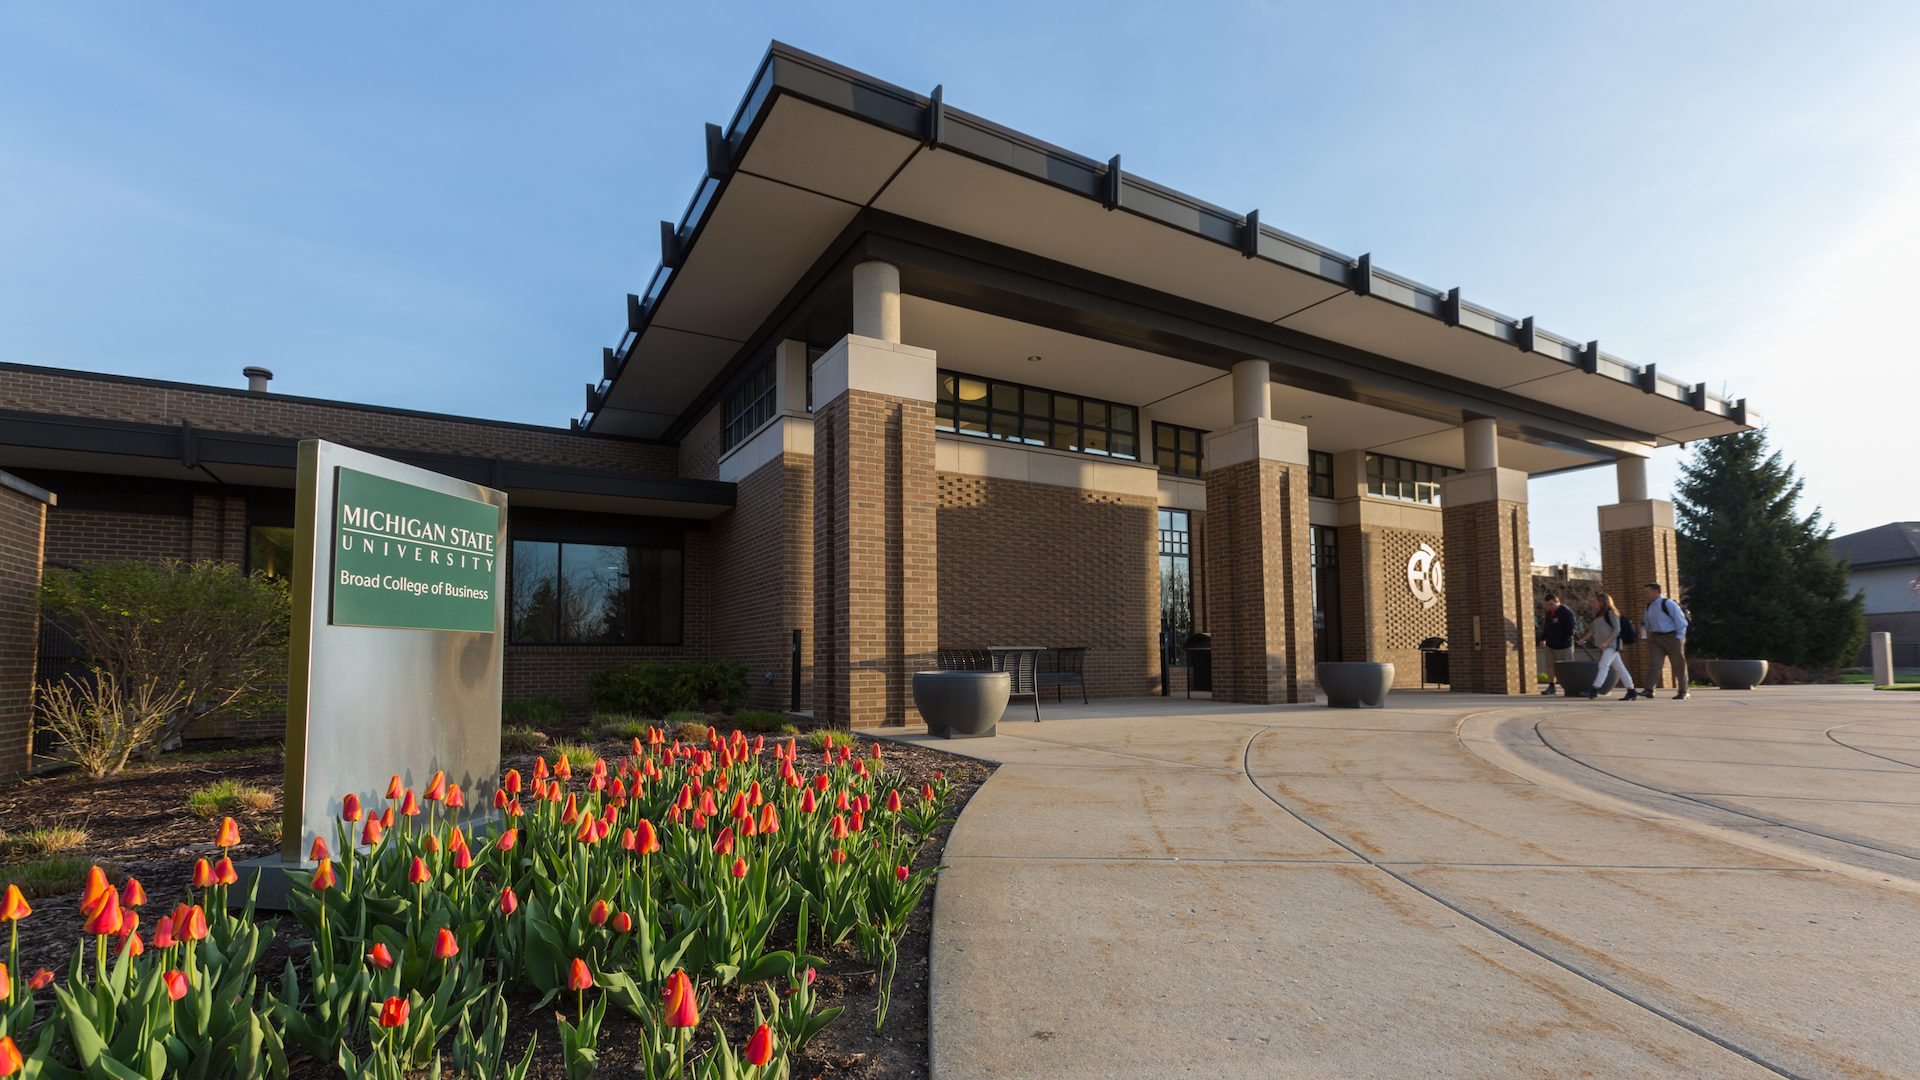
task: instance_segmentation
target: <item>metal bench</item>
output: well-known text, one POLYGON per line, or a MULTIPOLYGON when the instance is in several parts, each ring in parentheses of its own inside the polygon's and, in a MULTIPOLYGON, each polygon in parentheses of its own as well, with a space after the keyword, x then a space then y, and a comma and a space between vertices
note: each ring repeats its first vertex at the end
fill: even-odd
POLYGON ((1082 693, 1083 705, 1088 703, 1084 673, 1085 658, 1088 651, 1088 647, 1055 647, 1046 649, 1040 656, 1037 672, 1037 686, 1042 689, 1053 688, 1056 692, 1056 702, 1060 702, 1062 688, 1076 685, 1082 693))
POLYGON ((987 649, 936 649, 936 661, 942 670, 1005 671, 1011 675, 1010 698, 1027 697, 1033 700, 1036 722, 1040 722, 1037 659, 1043 648, 1022 646, 1018 647, 995 647, 987 649))

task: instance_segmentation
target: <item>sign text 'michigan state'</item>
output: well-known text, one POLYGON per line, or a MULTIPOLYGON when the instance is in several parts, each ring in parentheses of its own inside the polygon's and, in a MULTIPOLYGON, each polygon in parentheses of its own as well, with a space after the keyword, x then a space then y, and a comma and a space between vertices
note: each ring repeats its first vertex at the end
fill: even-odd
POLYGON ((496 629, 495 600, 499 506, 344 468, 339 470, 336 496, 332 621, 337 624, 422 629, 492 631, 496 629))

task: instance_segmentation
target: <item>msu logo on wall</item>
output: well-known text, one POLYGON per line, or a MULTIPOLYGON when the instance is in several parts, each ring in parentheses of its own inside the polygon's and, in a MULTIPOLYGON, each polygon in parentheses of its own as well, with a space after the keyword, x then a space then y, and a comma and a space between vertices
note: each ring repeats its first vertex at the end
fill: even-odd
POLYGON ((1409 558, 1406 570, 1406 579, 1410 593, 1423 609, 1430 609, 1435 606, 1444 590, 1444 570, 1440 556, 1430 544, 1422 543, 1409 558))

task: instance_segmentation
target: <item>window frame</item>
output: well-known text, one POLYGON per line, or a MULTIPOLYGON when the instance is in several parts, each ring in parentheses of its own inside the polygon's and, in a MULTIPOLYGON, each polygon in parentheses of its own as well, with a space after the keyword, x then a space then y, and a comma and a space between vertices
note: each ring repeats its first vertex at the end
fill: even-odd
POLYGON ((1334 498, 1334 474, 1333 453, 1323 451, 1309 450, 1309 493, 1310 497, 1334 498))
POLYGON ((1156 421, 1153 425, 1153 463, 1158 471, 1175 476, 1194 479, 1205 478, 1204 443, 1206 432, 1200 429, 1156 421), (1163 452, 1172 456, 1175 466, 1170 469, 1160 460, 1163 452), (1171 444, 1163 446, 1160 437, 1163 430, 1171 437, 1171 444), (1191 471, 1186 465, 1191 459, 1191 471))
POLYGON ((1437 507, 1441 505, 1443 480, 1451 476, 1458 475, 1462 470, 1426 462, 1368 451, 1365 455, 1366 490, 1370 496, 1437 507))
POLYGON ((1195 602, 1192 513, 1188 510, 1164 507, 1156 509, 1156 566, 1160 573, 1160 606, 1163 632, 1173 631, 1175 640, 1167 643, 1171 646, 1171 663, 1184 663, 1185 640, 1194 630, 1195 602), (1186 587, 1184 625, 1168 617, 1169 607, 1169 570, 1172 564, 1181 564, 1186 587))
POLYGON ((1141 462, 1141 436, 1137 406, 941 368, 937 374, 935 431, 1125 461, 1141 462), (959 393, 963 380, 981 384, 982 396, 963 400, 959 393), (1131 453, 1113 450, 1117 437, 1132 441, 1131 453), (1104 422, 1089 424, 1090 406, 1101 409, 1104 422), (1103 446, 1089 446, 1088 432, 1098 432, 1103 446), (975 413, 963 422, 982 426, 962 428, 962 410, 975 413), (1066 445, 1055 445, 1063 430, 1069 434, 1066 445), (1121 415, 1128 418, 1124 426, 1116 422, 1121 415))
POLYGON ((537 648, 554 647, 623 649, 685 647, 686 640, 687 555, 684 542, 641 542, 595 535, 555 535, 551 530, 536 530, 524 535, 517 533, 509 537, 510 569, 507 578, 506 644, 516 647, 537 648), (560 639, 559 614, 563 607, 556 605, 554 638, 549 640, 525 639, 520 636, 515 609, 519 584, 516 571, 521 561, 519 546, 523 544, 552 544, 556 547, 553 573, 557 590, 565 590, 565 551, 567 547, 624 549, 629 568, 640 562, 642 552, 672 552, 677 560, 677 588, 673 601, 678 616, 672 640, 642 640, 640 629, 643 622, 639 606, 630 599, 622 620, 624 637, 616 642, 560 639))
POLYGON ((744 442, 774 417, 777 407, 778 369, 777 356, 769 356, 764 363, 744 377, 723 399, 721 414, 722 453, 728 451, 744 442))

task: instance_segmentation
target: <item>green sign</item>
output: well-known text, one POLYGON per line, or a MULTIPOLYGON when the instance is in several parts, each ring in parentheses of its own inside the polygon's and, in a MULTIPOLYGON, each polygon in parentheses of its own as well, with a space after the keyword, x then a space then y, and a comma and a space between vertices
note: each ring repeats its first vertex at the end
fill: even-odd
POLYGON ((341 467, 336 472, 331 623, 341 625, 488 632, 496 632, 496 559, 501 510, 496 506, 341 467))

